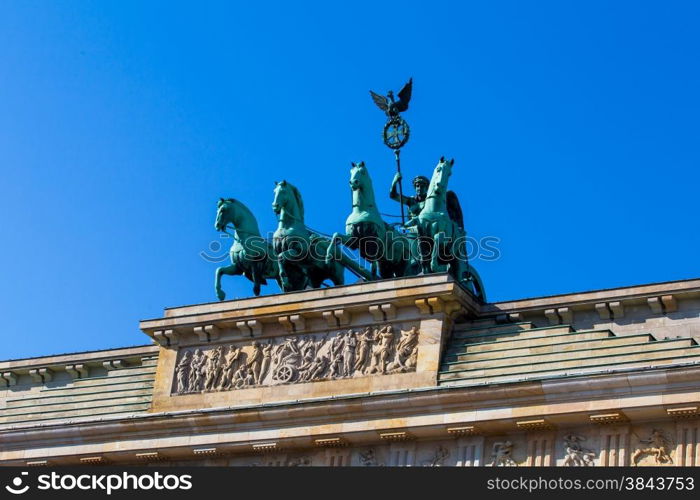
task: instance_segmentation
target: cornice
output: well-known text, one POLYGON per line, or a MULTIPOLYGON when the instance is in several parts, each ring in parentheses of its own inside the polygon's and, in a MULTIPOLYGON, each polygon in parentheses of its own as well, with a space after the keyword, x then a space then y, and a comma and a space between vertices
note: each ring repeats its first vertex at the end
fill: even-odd
POLYGON ((145 441, 160 450, 180 446, 176 441, 178 436, 186 437, 233 432, 244 434, 284 428, 295 422, 303 422, 304 427, 339 425, 360 419, 366 422, 382 422, 394 419, 402 420, 419 415, 425 417, 436 416, 435 424, 425 424, 425 432, 431 432, 430 427, 442 429, 445 415, 471 415, 455 424, 475 424, 486 431, 515 425, 516 421, 529 417, 528 408, 536 409, 546 405, 552 408, 562 407, 560 413, 546 415, 549 422, 556 424, 560 417, 570 424, 573 418, 588 423, 590 402, 603 401, 595 407, 601 411, 607 408, 622 409, 632 418, 636 407, 653 407, 659 415, 666 415, 666 407, 657 403, 639 403, 643 395, 651 396, 696 393, 700 376, 700 365, 650 370, 483 386, 445 387, 392 391, 258 405, 135 415, 131 417, 8 428, 0 430, 0 462, 12 460, 13 450, 52 449, 58 453, 63 446, 98 444, 121 441, 120 449, 143 451, 145 441), (497 416, 503 406, 514 408, 513 416, 497 416), (625 398, 635 403, 625 407, 625 398))

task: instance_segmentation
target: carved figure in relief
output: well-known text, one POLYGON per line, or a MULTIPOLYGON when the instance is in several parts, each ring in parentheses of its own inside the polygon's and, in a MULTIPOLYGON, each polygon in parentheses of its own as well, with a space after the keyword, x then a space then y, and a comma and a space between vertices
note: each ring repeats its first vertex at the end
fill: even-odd
POLYGON ((242 365, 236 372, 233 379, 233 385, 236 389, 244 387, 248 378, 248 369, 247 365, 242 365))
POLYGON ((311 366, 304 375, 303 381, 307 381, 317 379, 323 379, 330 365, 330 360, 328 356, 323 355, 316 358, 311 366))
POLYGON ((296 368, 296 367, 301 357, 298 341, 300 340, 296 337, 288 337, 282 343, 275 359, 273 374, 273 380, 278 379, 278 371, 284 366, 290 366, 296 368))
POLYGON ((206 391, 227 390, 278 383, 306 382, 325 379, 349 378, 358 375, 382 374, 412 371, 416 365, 418 338, 418 330, 415 326, 408 331, 402 331, 399 339, 390 324, 381 328, 367 327, 360 333, 351 329, 336 333, 328 333, 323 337, 311 335, 286 337, 277 344, 273 338, 263 343, 254 339, 247 345, 221 345, 212 348, 185 350, 174 369, 175 389, 176 394, 206 391))
POLYGON ((348 330, 345 337, 343 347, 343 374, 346 378, 352 376, 354 372, 355 358, 355 353, 357 345, 357 339, 354 330, 348 330))
POLYGON ((218 362, 216 368, 216 373, 214 382, 212 390, 218 390, 223 380, 226 358, 227 346, 222 345, 217 348, 219 352, 219 357, 218 362))
POLYGON ((217 380, 221 370, 220 362, 222 351, 222 347, 220 346, 208 352, 205 368, 205 378, 204 389, 211 392, 216 386, 217 380))
POLYGON ((189 392, 197 392, 202 389, 203 377, 203 371, 207 358, 203 353, 200 348, 196 349, 192 359, 189 380, 189 392))
POLYGON ((331 376, 335 378, 340 375, 340 372, 342 368, 342 359, 338 359, 342 357, 342 347, 343 341, 342 334, 340 333, 331 338, 330 343, 329 353, 331 364, 331 376))
POLYGON ((372 366, 370 369, 369 373, 377 373, 386 374, 387 363, 391 358, 394 345, 394 334, 392 325, 388 325, 380 330, 375 340, 377 343, 372 354, 372 366))
POLYGON ((306 338, 300 349, 301 353, 301 364, 299 367, 299 372, 303 373, 307 372, 312 365, 316 357, 317 350, 316 345, 313 339, 306 337, 306 338))
POLYGON ((494 443, 492 451, 492 461, 491 466, 517 466, 517 464, 512 457, 513 443, 507 440, 508 441, 494 443))
POLYGON ((408 331, 401 331, 401 337, 399 343, 397 347, 397 353, 401 355, 402 358, 408 358, 418 343, 418 329, 414 326, 408 331))
POLYGON ((402 371, 413 371, 416 369, 417 361, 418 347, 414 348, 411 354, 406 361, 404 365, 404 370, 402 371))
POLYGON ((416 327, 412 327, 409 331, 401 331, 401 337, 397 346, 394 361, 386 368, 390 373, 408 371, 414 367, 417 353, 418 337, 418 330, 416 327))
POLYGON ((272 353, 272 367, 276 366, 281 358, 282 352, 284 348, 284 342, 280 342, 279 344, 274 345, 272 353))
POLYGON ((287 461, 287 466, 291 467, 300 466, 309 466, 313 463, 310 457, 297 457, 291 459, 287 461))
POLYGON ((586 440, 586 437, 570 434, 563 438, 565 442, 565 450, 566 454, 563 465, 566 466, 593 466, 594 464, 595 453, 593 451, 583 448, 580 443, 586 440))
POLYGON ((364 453, 360 452, 359 457, 360 464, 363 466, 380 466, 383 464, 379 464, 376 458, 375 451, 371 448, 364 453))
POLYGON ((369 357, 374 337, 371 327, 366 327, 364 331, 358 336, 358 344, 356 352, 354 370, 364 374, 366 368, 369 363, 369 357))
POLYGON ((315 343, 316 343, 315 339, 310 336, 306 335, 303 339, 299 345, 299 350, 302 354, 303 357, 307 351, 311 349, 315 349, 315 343))
POLYGON ((256 379, 255 374, 251 368, 247 369, 246 375, 244 381, 244 386, 252 386, 256 385, 256 379))
POLYGON ((252 344, 253 349, 252 353, 249 357, 247 365, 253 378, 253 384, 259 384, 260 380, 260 376, 263 359, 264 358, 263 349, 262 345, 258 341, 254 341, 252 344))
POLYGON ((672 464, 673 461, 669 453, 670 442, 666 437, 663 430, 653 428, 649 438, 645 439, 640 439, 639 442, 649 446, 638 448, 632 456, 632 465, 637 466, 641 458, 644 456, 650 455, 654 457, 655 463, 660 465, 667 463, 672 464))
POLYGON ((298 337, 289 337, 284 342, 278 354, 272 375, 272 379, 284 383, 292 382, 297 379, 299 373, 298 369, 301 359, 301 354, 299 346, 299 341, 298 337))
POLYGON ((190 365, 192 360, 191 359, 191 355, 189 351, 185 351, 181 359, 176 368, 177 390, 178 393, 183 393, 188 392, 189 388, 190 365))
POLYGON ((262 349, 262 357, 263 355, 262 363, 260 371, 259 380, 262 381, 266 376, 268 372, 272 362, 273 351, 274 347, 272 340, 269 340, 262 349))
POLYGON ((238 362, 241 356, 242 350, 235 346, 231 345, 229 348, 228 353, 225 357, 219 389, 222 390, 231 389, 233 382, 233 377, 238 367, 238 362))
POLYGON ((301 365, 297 370, 298 374, 298 381, 302 381, 307 380, 308 374, 309 376, 309 371, 313 366, 316 358, 310 360, 304 359, 301 365))
POLYGON ((330 376, 334 379, 341 378, 343 375, 342 371, 343 369, 343 358, 342 353, 336 355, 332 358, 331 365, 331 372, 330 376))
POLYGON ((424 466, 434 467, 438 467, 443 466, 446 460, 450 456, 449 450, 443 447, 444 446, 439 446, 435 451, 433 455, 430 459, 423 462, 424 466))

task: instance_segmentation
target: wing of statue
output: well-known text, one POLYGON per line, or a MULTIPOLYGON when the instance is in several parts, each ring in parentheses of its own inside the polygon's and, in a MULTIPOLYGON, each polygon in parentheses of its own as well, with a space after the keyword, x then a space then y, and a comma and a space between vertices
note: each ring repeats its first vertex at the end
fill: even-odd
POLYGON ((408 109, 408 105, 411 98, 412 90, 412 77, 409 80, 399 92, 398 95, 399 99, 396 103, 396 107, 397 111, 402 112, 408 109))
POLYGON ((446 199, 447 209, 450 219, 456 223, 457 223, 460 228, 464 230, 463 213, 458 198, 455 192, 450 190, 447 193, 446 199))
POLYGON ((371 91, 369 91, 374 102, 381 110, 387 112, 389 107, 389 103, 387 98, 384 96, 378 94, 370 90, 371 91))

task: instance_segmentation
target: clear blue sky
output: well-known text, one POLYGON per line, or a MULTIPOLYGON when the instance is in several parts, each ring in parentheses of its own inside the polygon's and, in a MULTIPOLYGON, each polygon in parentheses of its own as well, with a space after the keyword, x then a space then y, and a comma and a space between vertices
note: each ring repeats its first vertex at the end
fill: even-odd
MULTIPOLYGON (((383 119, 366 91, 395 89, 414 76, 413 104, 405 116, 412 126, 412 137, 402 156, 406 177, 430 173, 441 154, 457 159, 451 185, 460 195, 470 235, 500 237, 500 260, 476 263, 492 301, 697 277, 700 236, 697 199, 700 159, 700 4, 696 2, 385 2, 177 2, 13 1, 0 3, 0 226, 0 315, 3 328, 0 359, 147 343, 148 338, 138 330, 138 319, 161 316, 163 307, 212 301, 214 265, 198 255, 219 238, 213 227, 217 198, 238 197, 254 211, 263 230, 272 230, 276 222, 271 208, 273 181, 287 178, 303 191, 309 225, 328 232, 341 229, 350 208, 348 181, 350 161, 366 160, 379 194, 389 189, 394 160, 379 138, 383 119)), ((230 297, 250 295, 250 282, 230 277, 223 282, 230 297)), ((396 204, 382 196, 382 211, 398 213, 396 204)))

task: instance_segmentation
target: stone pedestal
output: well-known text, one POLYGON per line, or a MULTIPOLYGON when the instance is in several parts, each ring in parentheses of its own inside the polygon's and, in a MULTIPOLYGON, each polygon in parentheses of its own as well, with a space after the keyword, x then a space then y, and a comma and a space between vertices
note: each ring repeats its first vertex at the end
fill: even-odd
POLYGON ((476 316, 479 307, 472 296, 445 274, 382 281, 277 295, 167 309, 164 318, 141 321, 140 328, 160 345, 152 408, 154 412, 300 401, 339 395, 364 394, 436 386, 442 352, 456 316, 476 316))

